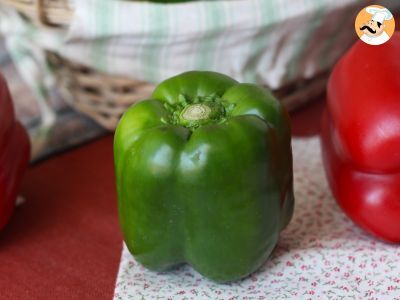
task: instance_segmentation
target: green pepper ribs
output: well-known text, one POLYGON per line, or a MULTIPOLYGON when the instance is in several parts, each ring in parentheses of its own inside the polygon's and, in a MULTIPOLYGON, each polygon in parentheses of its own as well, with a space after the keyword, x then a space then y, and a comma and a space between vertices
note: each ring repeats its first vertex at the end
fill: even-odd
POLYGON ((280 231, 286 227, 292 217, 294 204, 290 124, 288 114, 281 104, 265 89, 253 84, 241 84, 229 77, 215 72, 191 71, 166 80, 156 87, 151 99, 141 101, 131 106, 121 119, 115 135, 114 148, 119 214, 126 244, 136 260, 149 269, 163 271, 186 262, 207 278, 219 282, 227 282, 243 278, 258 269, 267 259, 277 243, 280 231))

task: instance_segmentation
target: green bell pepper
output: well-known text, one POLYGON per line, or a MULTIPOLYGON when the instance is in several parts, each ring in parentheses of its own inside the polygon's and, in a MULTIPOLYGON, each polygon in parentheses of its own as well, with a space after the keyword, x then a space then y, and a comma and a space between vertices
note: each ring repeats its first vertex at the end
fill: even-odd
POLYGON ((152 270, 165 270, 183 263, 188 263, 206 277, 219 282, 233 281, 249 275, 263 264, 277 244, 279 233, 290 222, 294 205, 290 125, 288 114, 281 104, 267 90, 252 84, 241 84, 229 77, 215 72, 191 71, 166 80, 156 87, 151 99, 139 102, 130 107, 121 119, 115 135, 114 148, 120 221, 127 246, 138 262, 152 270))

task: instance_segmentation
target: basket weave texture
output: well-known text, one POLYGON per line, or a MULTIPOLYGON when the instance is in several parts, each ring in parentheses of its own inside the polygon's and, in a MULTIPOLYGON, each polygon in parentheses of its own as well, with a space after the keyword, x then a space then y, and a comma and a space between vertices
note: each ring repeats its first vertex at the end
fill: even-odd
POLYGON ((121 116, 127 109, 131 105, 137 101, 148 97, 154 88, 154 85, 129 78, 101 73, 82 65, 67 60, 52 52, 47 52, 47 57, 50 64, 54 67, 59 91, 63 97, 67 102, 78 110, 88 115, 94 119, 104 127, 110 130, 114 130, 121 116))
POLYGON ((0 2, 13 7, 28 17, 35 23, 47 26, 59 26, 68 25, 72 17, 73 13, 73 5, 71 1, 65 0, 1 0, 0 2))

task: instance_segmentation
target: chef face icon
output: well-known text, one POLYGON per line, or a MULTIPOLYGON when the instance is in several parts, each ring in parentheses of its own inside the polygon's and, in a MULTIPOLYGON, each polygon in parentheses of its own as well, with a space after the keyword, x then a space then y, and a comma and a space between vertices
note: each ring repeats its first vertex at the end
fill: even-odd
POLYGON ((394 20, 392 15, 390 11, 386 8, 379 6, 375 5, 373 6, 369 6, 362 10, 357 17, 355 27, 356 25, 356 30, 361 40, 370 45, 379 45, 387 42, 390 38, 394 31, 394 20))
POLYGON ((380 23, 382 22, 375 21, 371 19, 359 29, 363 31, 364 35, 365 34, 368 36, 373 37, 381 35, 384 32, 385 24, 380 23))

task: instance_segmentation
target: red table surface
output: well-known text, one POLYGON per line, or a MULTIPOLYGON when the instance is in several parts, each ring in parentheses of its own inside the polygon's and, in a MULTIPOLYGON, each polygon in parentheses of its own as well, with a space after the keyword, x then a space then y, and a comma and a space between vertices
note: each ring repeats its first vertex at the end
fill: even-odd
MULTIPOLYGON (((0 235, 0 299, 112 299, 122 246, 122 236, 118 222, 113 161, 112 134, 96 141, 51 158, 39 164, 30 167, 24 179, 21 192, 27 201, 17 209, 10 223, 0 235)), ((293 136, 311 136, 319 133, 319 118, 325 102, 321 100, 312 103, 306 107, 292 114, 293 136)))

